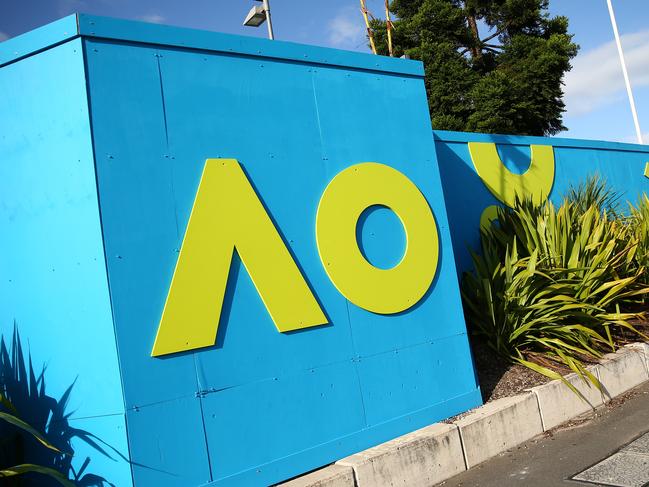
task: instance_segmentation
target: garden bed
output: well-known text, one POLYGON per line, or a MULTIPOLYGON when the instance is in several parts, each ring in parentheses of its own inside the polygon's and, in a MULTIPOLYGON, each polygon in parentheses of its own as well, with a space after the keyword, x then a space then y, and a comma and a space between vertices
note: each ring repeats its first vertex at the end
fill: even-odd
MULTIPOLYGON (((515 396, 533 387, 548 383, 551 379, 528 368, 518 364, 507 363, 504 359, 500 357, 479 338, 471 337, 471 345, 476 371, 482 395, 483 402, 487 403, 501 398, 515 396)), ((622 329, 617 332, 614 338, 617 345, 622 346, 637 341, 637 335, 622 329)), ((632 324, 643 334, 649 336, 649 322, 637 322, 632 324)), ((573 372, 566 367, 559 367, 554 369, 563 375, 573 372)), ((594 365, 599 361, 584 361, 589 365, 594 365)))

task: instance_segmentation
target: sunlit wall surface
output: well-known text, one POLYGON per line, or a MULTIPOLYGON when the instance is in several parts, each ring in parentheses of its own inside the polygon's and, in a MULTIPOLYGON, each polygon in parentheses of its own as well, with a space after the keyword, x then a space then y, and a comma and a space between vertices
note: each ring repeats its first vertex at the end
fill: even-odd
MULTIPOLYGON (((54 396, 78 376, 72 403, 87 428, 128 458, 111 463, 96 451, 90 454, 99 474, 118 485, 129 485, 129 469, 137 486, 262 485, 284 480, 478 405, 480 401, 463 320, 450 235, 426 103, 420 63, 298 45, 92 17, 69 18, 0 46, 0 84, 12 94, 1 99, 0 258, 0 325, 3 335, 11 333, 14 318, 37 363, 48 362, 54 396), (237 160, 326 318, 326 324, 281 334, 243 261, 234 255, 214 345, 152 357, 153 346, 205 165, 206 158, 237 160), (426 292, 398 313, 378 314, 347 300, 327 273, 316 243, 316 219, 321 196, 337 174, 360 163, 383 163, 414 184, 432 213, 436 242, 434 272, 426 292)), ((356 233, 365 258, 378 268, 394 267, 416 242, 391 211, 379 207, 361 220, 356 233)), ((383 177, 379 189, 399 183, 383 177)), ((238 213, 237 198, 226 211, 238 213)))

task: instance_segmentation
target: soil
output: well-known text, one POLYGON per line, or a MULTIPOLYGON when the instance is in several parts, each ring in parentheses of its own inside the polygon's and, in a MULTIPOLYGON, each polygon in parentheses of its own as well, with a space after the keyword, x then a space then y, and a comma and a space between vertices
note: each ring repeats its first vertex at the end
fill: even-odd
POLYGON ((508 363, 501 357, 497 355, 484 343, 476 339, 472 339, 472 347, 476 371, 481 389, 483 402, 486 403, 504 397, 514 396, 529 388, 549 382, 550 379, 521 365, 508 363))
MULTIPOLYGON (((530 388, 547 383, 550 379, 524 366, 507 362, 501 357, 497 355, 479 338, 471 337, 471 344, 475 366, 482 394, 483 402, 486 403, 494 400, 519 394, 530 388)), ((644 339, 633 332, 618 327, 613 334, 613 338, 618 348, 624 345, 644 339)), ((634 321, 633 326, 641 333, 649 337, 649 322, 634 321)), ((568 368, 560 369, 555 368, 556 371, 564 375, 571 372, 568 368)), ((588 359, 583 362, 589 364, 588 359)))

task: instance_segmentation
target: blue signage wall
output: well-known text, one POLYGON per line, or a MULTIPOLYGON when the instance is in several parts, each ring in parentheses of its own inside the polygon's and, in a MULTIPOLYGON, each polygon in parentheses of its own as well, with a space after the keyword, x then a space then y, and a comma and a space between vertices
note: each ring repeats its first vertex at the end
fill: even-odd
MULTIPOLYGON (((489 185, 480 177, 469 149, 469 143, 482 143, 495 144, 500 161, 488 161, 493 165, 502 163, 510 173, 525 175, 530 167, 531 146, 551 146, 553 157, 553 176, 549 183, 550 191, 539 196, 544 199, 548 198, 555 204, 559 205, 571 185, 575 186, 586 181, 589 176, 598 175, 608 183, 609 187, 620 195, 620 202, 624 209, 627 200, 635 204, 643 193, 649 193, 649 173, 646 168, 649 161, 649 145, 542 137, 529 137, 434 131, 436 151, 442 181, 458 273, 469 271, 472 267, 469 249, 480 250, 479 230, 481 217, 485 209, 492 205, 504 205, 497 197, 498 188, 489 189, 489 185)), ((536 190, 533 184, 522 188, 521 194, 531 195, 536 190)))
MULTIPOLYGON (((77 467, 89 456, 89 470, 120 486, 263 485, 281 481, 478 405, 480 396, 473 369, 459 295, 453 251, 419 63, 299 45, 85 16, 65 19, 0 45, 0 306, 0 330, 9 336, 15 321, 37 368, 45 363, 48 394, 57 398, 76 380, 70 400, 71 420, 113 447, 110 457, 75 442, 77 467), (152 358, 152 349, 205 164, 208 158, 237 159, 326 316, 328 324, 285 333, 276 328, 245 266, 234 256, 214 345, 152 358), (435 278, 421 300, 401 313, 379 314, 357 307, 340 293, 327 275, 316 246, 316 215, 320 198, 332 179, 347 167, 373 161, 398 170, 417 186, 433 212, 439 240, 435 278)), ((359 224, 358 239, 366 257, 377 267, 391 268, 407 250, 403 228, 391 212, 380 208, 359 224)), ((236 198, 228 211, 238 212, 236 198)))

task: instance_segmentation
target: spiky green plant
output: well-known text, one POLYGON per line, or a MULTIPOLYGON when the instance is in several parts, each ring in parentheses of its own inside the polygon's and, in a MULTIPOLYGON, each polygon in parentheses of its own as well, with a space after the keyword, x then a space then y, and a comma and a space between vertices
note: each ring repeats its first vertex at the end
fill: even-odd
POLYGON ((639 241, 625 219, 610 215, 608 192, 597 191, 598 185, 585 185, 570 194, 558 209, 551 202, 537 206, 529 199, 518 201, 513 209, 500 209, 496 223, 481 230, 482 255, 473 253, 475 271, 464 275, 462 293, 468 320, 475 334, 482 336, 490 347, 507 360, 517 362, 553 379, 562 378, 557 369, 567 367, 600 388, 598 380, 588 372, 585 363, 615 349, 615 331, 622 329, 641 336, 633 322, 644 317, 642 312, 622 312, 649 292, 643 278, 646 270, 635 261, 639 241))
MULTIPOLYGON (((636 206, 630 203, 630 216, 629 221, 630 227, 638 243, 638 247, 636 253, 635 260, 639 268, 649 269, 649 198, 643 193, 636 206)), ((642 277, 642 282, 649 285, 649 273, 645 272, 642 277)))
MULTIPOLYGON (((0 411, 0 419, 11 426, 36 440, 44 447, 60 455, 66 455, 67 453, 61 451, 47 440, 44 435, 28 423, 20 419, 14 405, 0 392, 0 402, 3 408, 11 412, 6 412, 0 411)), ((53 468, 43 466, 29 463, 23 463, 0 468, 0 478, 11 478, 30 473, 36 473, 48 476, 55 480, 65 487, 74 487, 73 483, 59 471, 53 468)), ((13 442, 17 442, 17 438, 14 438, 13 442)))
POLYGON ((593 206, 601 213, 605 212, 612 216, 616 216, 620 214, 620 194, 610 188, 606 180, 598 174, 594 174, 581 183, 576 186, 571 185, 564 197, 573 204, 578 212, 583 213, 593 206))

